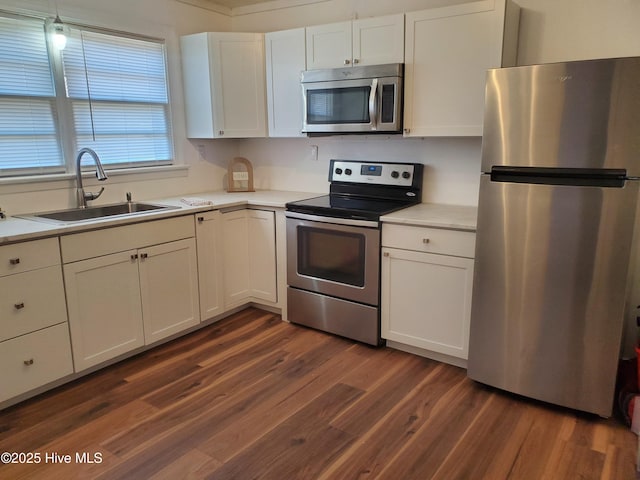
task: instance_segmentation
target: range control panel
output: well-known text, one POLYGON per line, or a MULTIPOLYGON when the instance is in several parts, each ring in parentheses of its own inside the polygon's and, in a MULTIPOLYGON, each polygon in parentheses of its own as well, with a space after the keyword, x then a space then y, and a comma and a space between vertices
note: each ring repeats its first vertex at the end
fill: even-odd
POLYGON ((410 164, 371 162, 350 161, 342 160, 332 160, 329 180, 332 181, 381 185, 387 185, 411 187, 412 185, 414 173, 414 165, 410 164))

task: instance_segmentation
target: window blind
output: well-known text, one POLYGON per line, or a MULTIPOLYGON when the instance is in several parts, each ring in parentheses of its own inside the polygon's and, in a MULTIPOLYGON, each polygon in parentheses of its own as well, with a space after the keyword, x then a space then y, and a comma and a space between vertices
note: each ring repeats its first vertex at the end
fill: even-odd
POLYGON ((43 22, 4 17, 0 17, 0 175, 17 175, 27 173, 48 173, 64 171, 64 163, 57 132, 54 84, 50 67, 43 22))
POLYGON ((73 123, 76 134, 76 149, 88 146, 95 150, 106 168, 115 168, 172 163, 172 154, 164 45, 162 43, 76 29, 71 29, 63 56, 67 95, 72 104, 73 123))

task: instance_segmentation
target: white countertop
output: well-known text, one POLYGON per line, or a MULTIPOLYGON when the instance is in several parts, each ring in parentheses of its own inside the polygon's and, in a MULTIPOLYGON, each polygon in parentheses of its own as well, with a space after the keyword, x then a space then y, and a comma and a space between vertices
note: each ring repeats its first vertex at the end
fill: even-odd
POLYGON ((49 223, 42 221, 29 220, 10 216, 5 219, 0 220, 0 245, 15 242, 73 233, 92 229, 122 225, 144 221, 160 219, 206 211, 246 205, 250 206, 276 208, 283 208, 287 202, 300 200, 322 195, 318 193, 278 191, 234 192, 216 191, 185 195, 178 197, 164 198, 149 200, 140 200, 144 203, 154 203, 177 207, 169 210, 158 210, 126 216, 110 217, 66 224, 49 223), (212 205, 191 206, 181 202, 181 198, 195 198, 210 201, 212 205))
MULTIPOLYGON (((188 194, 178 197, 143 200, 144 203, 157 203, 177 208, 166 210, 157 210, 128 216, 110 217, 66 224, 47 223, 14 217, 8 217, 0 222, 0 245, 15 242, 73 233, 92 229, 116 226, 189 214, 238 206, 247 206, 277 208, 284 208, 286 203, 323 195, 319 193, 303 192, 276 191, 237 192, 214 191, 194 194, 188 194), (181 198, 193 198, 210 201, 211 205, 190 206, 182 202, 181 198)), ((381 217, 381 222, 471 231, 475 231, 477 207, 435 204, 424 203, 416 205, 381 217)))
POLYGON ((422 203, 392 213, 381 217, 381 221, 385 223, 390 223, 439 228, 460 230, 467 231, 475 231, 477 222, 477 207, 467 206, 438 204, 422 203))

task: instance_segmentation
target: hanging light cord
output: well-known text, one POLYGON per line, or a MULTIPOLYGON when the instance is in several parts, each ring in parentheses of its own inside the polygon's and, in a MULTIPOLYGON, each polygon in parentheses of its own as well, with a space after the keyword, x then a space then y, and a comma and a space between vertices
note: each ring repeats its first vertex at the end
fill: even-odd
POLYGON ((95 131, 94 120, 90 87, 88 76, 87 62, 85 53, 84 32, 80 31, 83 60, 85 75, 85 79, 88 97, 91 126, 92 134, 93 141, 95 142, 96 138, 95 137, 95 131))

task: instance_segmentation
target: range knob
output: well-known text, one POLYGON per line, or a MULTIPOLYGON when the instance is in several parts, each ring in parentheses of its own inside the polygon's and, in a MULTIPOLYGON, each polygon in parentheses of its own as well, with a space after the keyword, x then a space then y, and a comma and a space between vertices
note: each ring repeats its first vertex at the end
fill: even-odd
POLYGON ((394 179, 399 177, 399 172, 394 170, 394 171, 391 172, 391 177, 394 178, 394 179))
POLYGON ((340 168, 336 168, 335 170, 335 174, 337 175, 341 175, 343 172, 344 171, 340 168))
POLYGON ((411 175, 408 171, 404 171, 402 174, 402 176, 404 179, 408 179, 412 176, 411 175))
POLYGON ((350 175, 352 174, 352 170, 348 168, 346 170, 345 168, 345 173, 346 175, 350 175))

